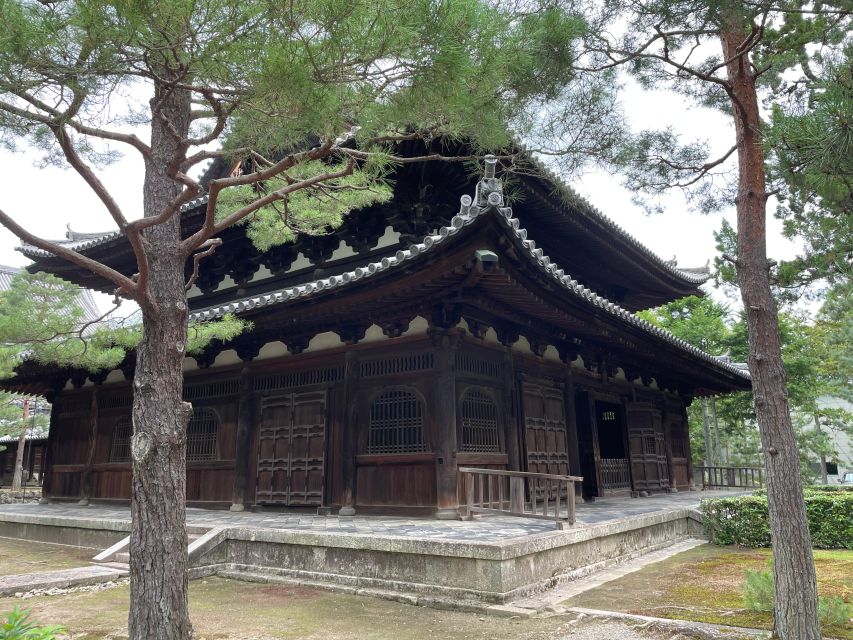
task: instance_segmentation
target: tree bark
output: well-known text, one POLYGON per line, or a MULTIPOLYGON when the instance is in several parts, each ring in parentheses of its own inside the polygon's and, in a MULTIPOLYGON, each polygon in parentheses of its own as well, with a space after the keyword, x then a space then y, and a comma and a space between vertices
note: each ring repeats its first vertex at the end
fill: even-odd
MULTIPOLYGON (((821 449, 820 458, 820 466, 821 480, 824 485, 828 484, 827 461, 825 452, 821 449)), ((816 412, 813 416, 816 431, 819 435, 823 433, 817 413, 816 412)), ((822 441, 818 445, 822 447, 822 441)))
POLYGON ((722 14, 720 36, 732 97, 739 169, 739 188, 736 200, 737 222, 737 277, 746 316, 749 345, 748 363, 752 378, 755 409, 764 453, 775 584, 774 622, 776 636, 782 640, 819 640, 821 636, 818 618, 816 578, 799 466, 799 457, 788 406, 787 385, 782 359, 776 306, 771 292, 766 245, 766 191, 760 113, 754 77, 748 54, 738 49, 747 39, 743 16, 732 10, 722 14))
POLYGON ((22 416, 22 425, 17 445, 16 457, 13 475, 12 488, 13 491, 21 490, 23 483, 23 470, 24 454, 26 443, 26 436, 28 427, 29 415, 29 407, 30 399, 26 397, 23 401, 22 416))
POLYGON ((702 406, 705 452, 705 465, 708 467, 712 466, 714 462, 712 454, 713 453, 711 439, 709 423, 709 418, 707 408, 707 398, 703 397, 701 400, 702 406))
MULTIPOLYGON (((133 411, 134 434, 132 442, 133 474, 131 507, 132 523, 130 555, 131 602, 129 614, 129 635, 132 640, 184 640, 191 637, 187 595, 187 539, 185 522, 186 482, 186 428, 193 408, 182 400, 183 374, 182 367, 187 341, 187 309, 184 275, 185 256, 180 245, 180 220, 178 215, 145 231, 143 243, 149 260, 149 299, 141 302, 143 317, 143 337, 137 349, 133 411)), ((152 101, 151 154, 146 161, 144 184, 144 212, 146 217, 156 216, 177 197, 183 187, 165 172, 178 150, 179 136, 187 137, 190 119, 190 94, 183 90, 166 88, 158 84, 152 101)))
POLYGON ((722 465, 724 464, 721 445, 717 412, 716 405, 716 397, 712 395, 710 399, 711 414, 713 426, 714 448, 714 452, 715 464, 722 465))

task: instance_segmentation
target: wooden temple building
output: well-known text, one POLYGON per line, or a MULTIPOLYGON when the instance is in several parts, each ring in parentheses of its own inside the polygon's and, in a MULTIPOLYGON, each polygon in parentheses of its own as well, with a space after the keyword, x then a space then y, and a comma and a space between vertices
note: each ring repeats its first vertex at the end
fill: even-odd
MULTIPOLYGON (((749 374, 724 360, 709 356, 632 314, 699 291, 709 274, 664 262, 552 176, 544 172, 513 175, 513 206, 506 202, 504 183, 490 158, 482 180, 458 162, 408 163, 397 170, 392 201, 351 213, 337 230, 259 252, 238 226, 222 233, 223 247, 203 261, 199 279, 188 295, 194 321, 234 314, 253 323, 252 329, 229 344, 212 344, 201 356, 186 359, 184 396, 195 407, 188 429, 187 499, 190 505, 240 509, 258 506, 317 508, 326 513, 410 512, 455 518, 458 505, 457 468, 470 466, 583 476, 583 497, 687 490, 693 481, 686 409, 695 396, 750 388, 749 374)), ((130 444, 133 355, 120 368, 95 375, 25 364, 6 388, 45 395, 53 402, 43 490, 47 499, 128 501, 131 484, 130 444)), ((65 245, 131 275, 135 270, 131 249, 121 234, 69 234, 65 245)), ((89 288, 110 291, 111 284, 34 247, 23 247, 33 266, 89 288)), ((206 203, 202 197, 184 208, 182 221, 187 234, 199 227, 206 203)), ((241 169, 215 163, 209 173, 220 175, 241 169)))

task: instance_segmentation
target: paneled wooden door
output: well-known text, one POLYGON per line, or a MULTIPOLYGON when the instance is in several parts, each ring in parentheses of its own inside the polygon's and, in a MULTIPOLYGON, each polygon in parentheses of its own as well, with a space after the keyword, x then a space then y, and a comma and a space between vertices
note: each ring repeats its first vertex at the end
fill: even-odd
POLYGON ((322 506, 324 493, 327 392, 323 391, 295 392, 266 398, 262 401, 259 434, 256 492, 255 503, 282 506, 322 506))
POLYGON ((525 380, 523 384, 523 401, 527 468, 528 472, 569 475, 569 464, 565 415, 564 394, 562 389, 543 381, 525 380))
POLYGON ((669 488, 670 484, 665 443, 660 411, 651 403, 635 402, 626 404, 628 429, 629 451, 634 491, 655 491, 669 488))

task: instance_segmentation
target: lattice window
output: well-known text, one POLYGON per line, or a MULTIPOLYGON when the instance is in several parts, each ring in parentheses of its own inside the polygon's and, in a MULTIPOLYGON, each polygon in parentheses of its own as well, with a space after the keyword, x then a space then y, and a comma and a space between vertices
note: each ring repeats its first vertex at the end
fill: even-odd
POLYGON ((461 424, 462 428, 461 441, 461 452, 500 453, 500 445, 498 429, 497 407, 489 395, 480 390, 470 389, 463 395, 461 410, 461 424))
POLYGON ((499 379, 502 377, 502 367, 500 362, 478 357, 472 354, 464 352, 457 352, 456 357, 456 365, 459 370, 467 373, 499 379))
POLYGON ((128 390, 104 396, 100 402, 100 407, 103 409, 113 409, 129 407, 132 405, 133 397, 132 391, 128 390))
POLYGON ((203 384, 188 385, 184 387, 183 394, 183 398, 188 401, 206 398, 233 395, 239 393, 239 380, 235 379, 210 382, 203 384))
POLYGON ((426 352, 372 360, 362 362, 360 366, 360 376, 364 378, 398 374, 413 371, 429 370, 433 368, 434 364, 434 355, 430 352, 426 352))
POLYGON ((78 396, 67 398, 63 398, 59 400, 58 415, 65 416, 76 414, 81 414, 88 413, 91 409, 91 402, 90 397, 79 395, 78 396))
POLYGON ((423 428, 423 404, 414 393, 400 389, 387 391, 376 397, 371 405, 367 452, 371 454, 391 454, 423 452, 427 450, 423 428))
POLYGON ((643 445, 643 453, 646 455, 657 455, 656 437, 652 435, 653 436, 644 436, 642 441, 643 445))
POLYGON ((215 412, 208 408, 198 408, 193 410, 193 415, 187 427, 187 452, 186 457, 187 461, 217 460, 217 447, 219 420, 215 412))
POLYGON ((118 463, 122 463, 129 462, 131 457, 131 439, 133 432, 132 416, 124 416, 117 421, 114 427, 112 437, 109 459, 109 462, 118 463))
POLYGON ((343 379, 343 367, 332 367, 330 368, 322 368, 268 376, 259 377, 255 379, 253 387, 255 391, 268 391, 335 382, 343 379))

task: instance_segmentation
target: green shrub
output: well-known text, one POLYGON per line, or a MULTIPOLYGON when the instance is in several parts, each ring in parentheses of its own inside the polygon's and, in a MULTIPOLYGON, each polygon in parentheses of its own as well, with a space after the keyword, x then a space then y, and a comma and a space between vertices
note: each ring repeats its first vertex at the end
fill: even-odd
POLYGON ((745 581, 742 590, 745 607, 751 611, 768 612, 772 612, 774 603, 774 582, 772 569, 765 569, 763 570, 746 570, 745 581))
MULTIPOLYGON (((770 547, 770 535, 767 500, 766 496, 753 495, 728 498, 702 499, 700 509, 705 517, 706 530, 711 541, 719 545, 736 544, 751 547, 770 547)), ((813 546, 822 549, 853 549, 853 493, 845 491, 805 492, 805 500, 808 520, 813 546)))
POLYGON ((846 603, 841 597, 821 597, 819 601, 819 614, 822 624, 835 626, 841 628, 846 628, 853 617, 853 604, 846 603))
MULTIPOLYGON (((746 608, 752 611, 772 613, 775 599, 773 573, 771 568, 760 570, 746 570, 744 583, 742 589, 744 604, 746 608)), ((819 597, 819 618, 823 625, 846 628, 853 616, 853 604, 846 603, 841 597, 819 597)))
MULTIPOLYGON (((853 485, 827 484, 829 485, 806 485, 804 488, 804 494, 808 495, 810 493, 836 493, 853 492, 853 485)), ((766 496, 766 488, 762 488, 753 490, 753 495, 758 496, 766 496)))
POLYGON ((0 640, 55 640, 58 634, 65 630, 60 626, 45 626, 41 627, 35 622, 29 620, 30 612, 16 607, 6 616, 5 620, 0 619, 0 640))

